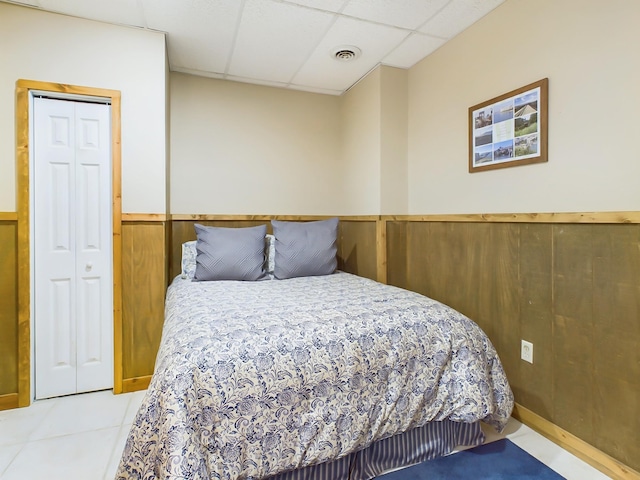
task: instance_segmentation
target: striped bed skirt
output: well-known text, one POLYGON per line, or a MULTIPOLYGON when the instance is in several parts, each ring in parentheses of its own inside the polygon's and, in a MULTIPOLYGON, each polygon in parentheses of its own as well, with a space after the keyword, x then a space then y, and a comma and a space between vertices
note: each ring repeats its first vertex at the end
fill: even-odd
POLYGON ((475 446, 484 442, 484 436, 479 422, 469 424, 446 420, 437 422, 432 422, 404 433, 380 440, 366 448, 336 460, 272 476, 268 480, 370 480, 387 472, 446 455, 459 446, 475 446))

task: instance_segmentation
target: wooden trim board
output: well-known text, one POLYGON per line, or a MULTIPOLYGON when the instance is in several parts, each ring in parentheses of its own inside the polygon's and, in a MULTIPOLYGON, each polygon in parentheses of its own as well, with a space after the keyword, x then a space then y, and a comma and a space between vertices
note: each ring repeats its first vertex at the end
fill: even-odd
POLYGON ((614 479, 625 480, 640 480, 640 473, 626 466, 598 449, 559 427, 528 409, 516 403, 512 415, 515 418, 584 461, 595 468, 614 479))
POLYGON ((350 216, 328 215, 255 215, 201 214, 171 214, 171 220, 178 221, 191 221, 195 220, 202 221, 268 221, 272 220, 291 221, 306 221, 321 220, 338 217, 340 219, 351 221, 375 221, 380 219, 379 215, 350 216))
POLYGON ((0 411, 5 410, 19 408, 19 398, 18 393, 12 393, 8 394, 0 395, 0 411))
POLYGON ((133 378, 123 379, 123 393, 128 393, 147 389, 150 383, 152 376, 148 374, 148 376, 137 377, 133 378))
POLYGON ((377 281, 387 284, 387 258, 386 235, 386 229, 387 223, 383 220, 376 220, 376 249, 377 271, 377 281))
MULTIPOLYGON (((338 216, 341 220, 356 221, 375 221, 440 222, 477 222, 500 223, 579 223, 598 224, 603 223, 614 224, 618 223, 629 224, 640 223, 640 211, 619 211, 617 212, 570 212, 548 213, 507 213, 485 214, 444 214, 422 215, 351 215, 338 216)), ((164 220, 188 221, 192 220, 209 221, 268 221, 272 219, 287 221, 308 221, 326 219, 336 217, 329 215, 324 216, 314 215, 245 215, 191 214, 172 214, 164 220)), ((132 221, 162 221, 162 214, 123 214, 123 220, 132 221)))
POLYGON ((17 212, 0 212, 0 221, 16 221, 18 220, 18 216, 17 212))
POLYGON ((122 222, 164 222, 170 220, 170 215, 165 214, 149 213, 122 213, 122 222))
POLYGON ((640 223, 640 211, 620 211, 618 212, 579 212, 557 213, 519 213, 485 214, 445 214, 423 215, 388 215, 380 216, 383 221, 429 222, 477 222, 510 223, 587 223, 591 224, 604 223, 640 223))

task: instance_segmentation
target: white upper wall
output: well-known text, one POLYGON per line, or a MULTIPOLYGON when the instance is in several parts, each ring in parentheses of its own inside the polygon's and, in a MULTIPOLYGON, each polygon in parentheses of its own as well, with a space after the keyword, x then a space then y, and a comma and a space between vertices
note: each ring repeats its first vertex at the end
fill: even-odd
POLYGON ((640 150, 638 146, 638 112, 640 108, 640 29, 637 24, 640 17, 640 3, 636 0, 535 0, 509 0, 418 64, 409 71, 409 214, 464 213, 609 211, 640 210, 640 150), (468 111, 470 107, 545 77, 549 77, 549 119, 548 162, 468 174, 468 111))
POLYGON ((122 212, 139 213, 164 213, 166 209, 166 88, 165 73, 166 65, 164 34, 111 25, 43 12, 35 9, 0 3, 0 146, 0 212, 16 211, 15 83, 20 79, 116 90, 121 91, 122 141, 122 212))

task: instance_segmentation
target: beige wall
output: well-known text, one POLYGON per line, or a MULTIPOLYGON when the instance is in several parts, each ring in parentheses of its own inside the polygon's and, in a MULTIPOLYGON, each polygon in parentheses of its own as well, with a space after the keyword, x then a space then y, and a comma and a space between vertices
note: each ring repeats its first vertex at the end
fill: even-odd
POLYGON ((344 183, 340 176, 340 125, 338 97, 211 79, 172 72, 171 77, 171 213, 246 214, 349 214, 350 206, 344 203, 344 183))
POLYGON ((384 66, 380 67, 381 81, 380 91, 381 99, 381 115, 380 138, 381 148, 380 189, 380 214, 396 214, 408 212, 408 165, 407 161, 408 147, 407 131, 408 127, 408 74, 407 70, 384 66))
POLYGON ((342 136, 341 153, 343 160, 343 166, 337 174, 343 178, 346 184, 345 195, 349 204, 353 206, 352 214, 378 214, 380 206, 380 196, 381 168, 380 157, 381 153, 380 132, 381 125, 380 104, 381 69, 377 68, 340 98, 340 120, 342 124, 341 132, 342 136))
MULTIPOLYGON (((635 52, 640 36, 633 19, 640 18, 640 3, 633 0, 597 1, 509 0, 407 72, 385 67, 376 69, 341 98, 172 74, 171 105, 171 210, 175 213, 397 214, 639 210, 640 196, 634 180, 640 177, 640 161, 635 139, 636 112, 639 108, 640 58, 635 52), (468 174, 468 107, 544 77, 549 77, 549 163, 468 174), (508 26, 527 23, 513 34, 508 26)), ((0 211, 15 211, 14 81, 21 78, 120 90, 122 94, 123 212, 164 213, 168 195, 166 163, 166 65, 164 35, 97 23, 0 3, 0 105, 0 207, 0 211)))
POLYGON ((23 79, 117 90, 122 93, 122 212, 164 213, 166 195, 165 96, 166 90, 165 73, 166 63, 164 34, 121 27, 43 12, 33 9, 0 3, 0 133, 0 211, 16 211, 15 166, 15 84, 18 79, 23 79))
POLYGON ((507 0, 504 4, 411 69, 409 75, 409 214, 439 213, 609 211, 640 209, 640 150, 638 146, 638 112, 640 108, 640 30, 637 25, 640 14, 640 3, 636 0, 563 0, 507 0), (482 102, 545 77, 549 77, 549 162, 545 163, 468 174, 468 108, 482 102))
POLYGON ((199 77, 177 73, 171 73, 171 213, 350 215, 389 213, 404 213, 407 208, 407 71, 380 66, 342 97, 315 94, 199 77))
POLYGON ((343 168, 340 174, 344 177, 347 185, 346 195, 353 206, 352 214, 391 214, 406 213, 408 196, 407 177, 407 71, 387 66, 379 66, 341 97, 342 147, 343 168))

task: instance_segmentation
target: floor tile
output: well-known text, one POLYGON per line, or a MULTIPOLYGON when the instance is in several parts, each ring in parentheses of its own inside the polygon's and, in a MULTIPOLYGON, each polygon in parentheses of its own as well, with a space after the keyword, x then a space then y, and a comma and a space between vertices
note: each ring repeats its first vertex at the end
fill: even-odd
POLYGON ((129 401, 124 419, 122 424, 132 424, 139 408, 146 393, 146 389, 145 391, 141 391, 125 394, 129 396, 129 401))
POLYGON ((113 480, 115 476, 124 448, 130 429, 130 424, 125 424, 127 425, 122 425, 117 438, 105 473, 104 480, 113 480))
MULTIPOLYGON (((485 423, 481 424, 483 432, 485 435, 485 443, 493 442, 493 441, 501 439, 505 437, 505 432, 507 429, 506 427, 504 432, 498 433, 495 428, 485 423)), ((508 426, 514 422, 514 419, 510 419, 508 426)))
POLYGON ((16 444, 0 447, 0 478, 3 478, 3 473, 11 463, 17 455, 22 448, 24 444, 16 444))
POLYGON ((49 411, 42 422, 29 437, 29 440, 36 440, 118 426, 122 424, 130 398, 125 395, 115 395, 110 391, 102 391, 60 398, 49 411))
MULTIPOLYGON (((113 480, 131 425, 147 391, 115 395, 110 391, 105 391, 38 401, 29 407, 0 412, 0 479, 5 480, 113 480)), ((606 476, 525 425, 511 418, 503 432, 498 433, 491 426, 483 425, 487 443, 506 437, 555 470, 569 480, 606 480, 606 476)))
POLYGON ((56 403, 55 399, 46 401, 37 402, 27 407, 19 408, 10 410, 0 411, 0 446, 20 444, 26 442, 30 436, 42 423, 46 416, 56 403))
POLYGON ((110 457, 117 440, 120 427, 111 428, 33 441, 24 446, 2 476, 3 480, 103 480, 110 457))
POLYGON ((605 480, 610 478, 569 452, 561 448, 553 442, 525 425, 521 425, 517 435, 507 437, 515 444, 563 476, 568 480, 605 480))

